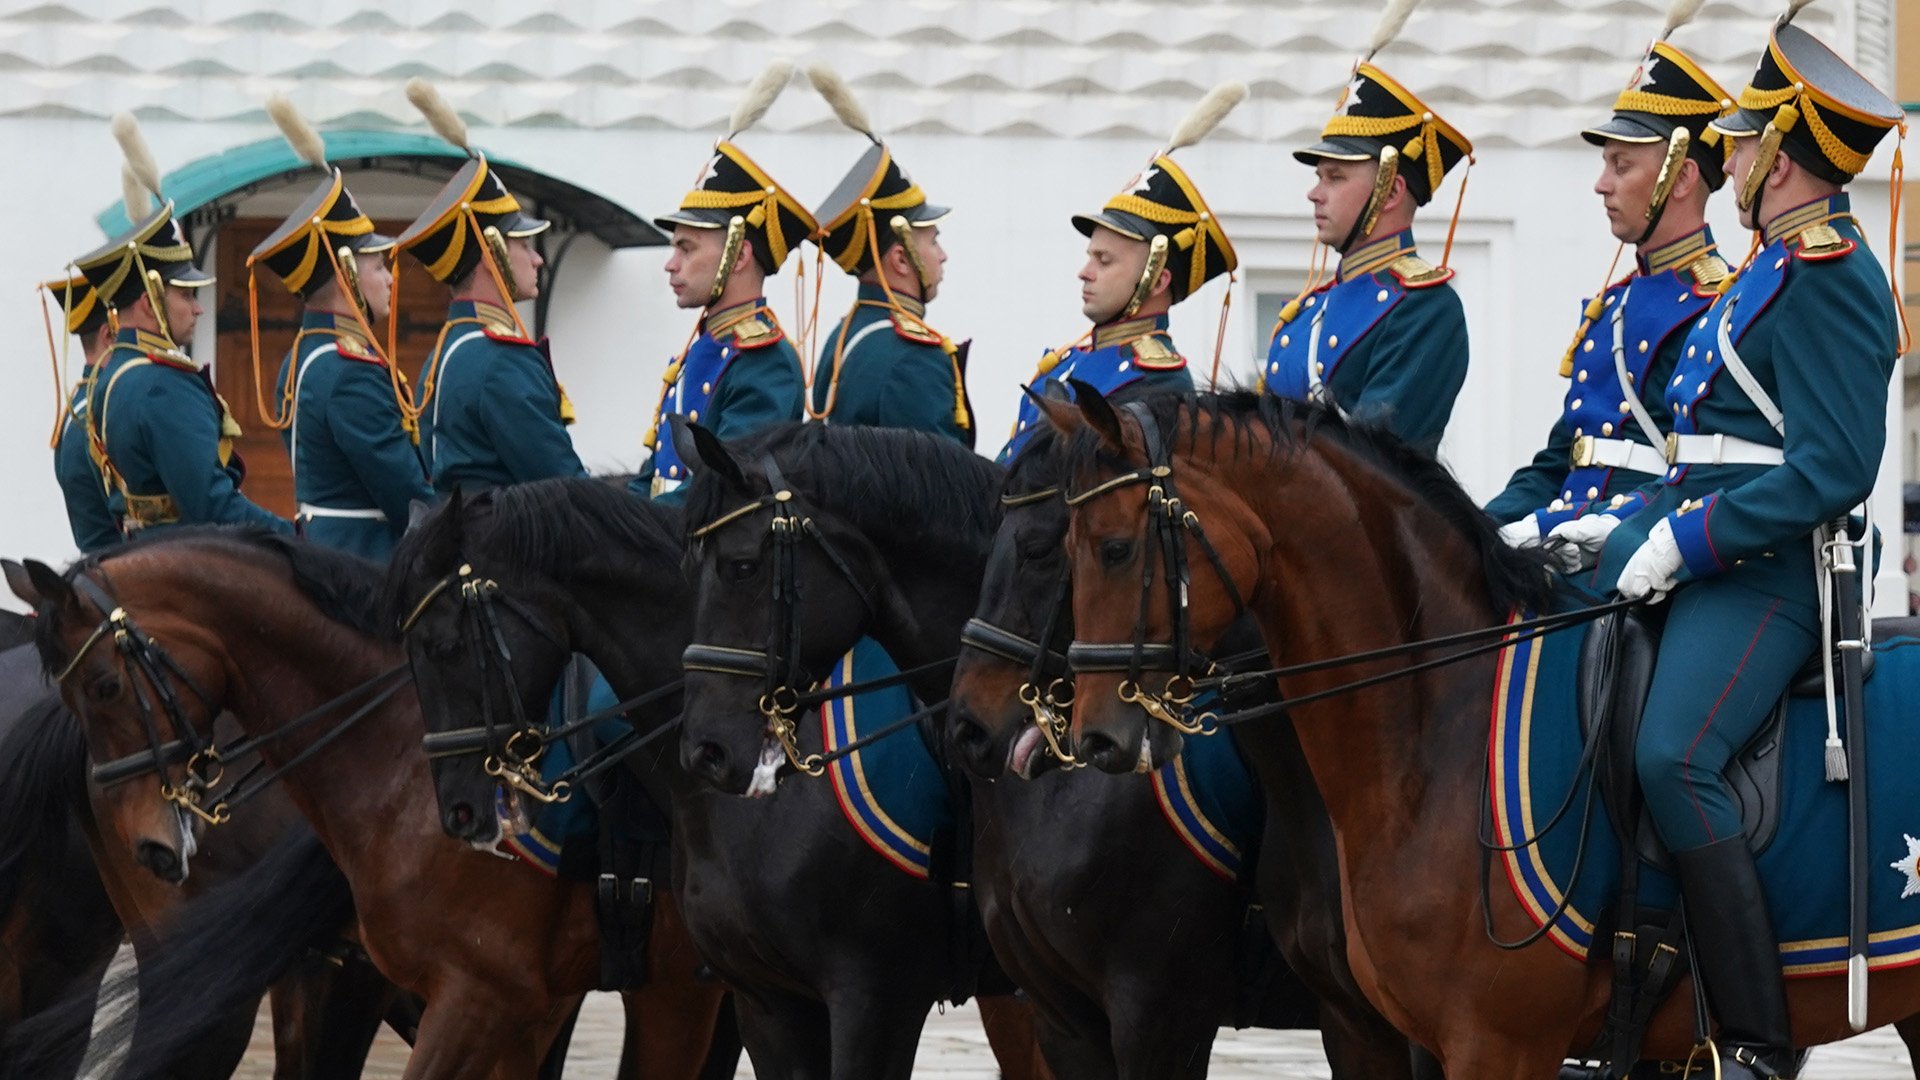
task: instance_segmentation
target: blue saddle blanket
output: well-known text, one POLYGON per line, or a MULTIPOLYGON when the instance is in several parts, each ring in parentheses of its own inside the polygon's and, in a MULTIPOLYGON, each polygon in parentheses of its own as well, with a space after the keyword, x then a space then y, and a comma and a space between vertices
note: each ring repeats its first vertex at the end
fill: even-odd
MULTIPOLYGON (((919 726, 910 726, 828 765, 828 778, 848 825, 875 851, 905 873, 924 879, 930 877, 934 838, 952 826, 954 815, 948 784, 919 726)), ((894 686, 827 701, 820 708, 824 745, 835 750, 913 713, 918 707, 907 686, 894 686)), ((877 642, 864 638, 836 664, 826 683, 832 688, 897 674, 899 669, 877 642)))
MULTIPOLYGON (((1786 975, 1817 976, 1844 973, 1848 902, 1846 785, 1825 780, 1824 755, 1827 722, 1824 699, 1793 699, 1784 726, 1779 831, 1757 861, 1786 975)), ((1910 764, 1920 756, 1920 726, 1904 708, 1920 696, 1920 640, 1896 638, 1876 642, 1877 667, 1867 686, 1867 779, 1870 801, 1870 968, 1880 970, 1920 963, 1920 775, 1910 764)), ((1493 699, 1489 764, 1496 840, 1507 846, 1535 837, 1569 795, 1582 748, 1577 716, 1579 651, 1587 627, 1580 626, 1516 644, 1500 655, 1493 699)), ((1499 856, 1509 886, 1538 927, 1553 918, 1548 940, 1583 961, 1593 943, 1594 921, 1618 897, 1621 845, 1596 791, 1590 807, 1576 791, 1572 808, 1538 843, 1499 856), (1575 871, 1582 809, 1589 817, 1590 835, 1583 864, 1575 871), (1552 913, 1571 892, 1567 908, 1557 916, 1552 913)), ((1642 874, 1641 903, 1670 908, 1678 890, 1672 878, 1647 866, 1642 874)))
POLYGON ((1181 755, 1152 773, 1155 796, 1166 822, 1203 866, 1228 881, 1239 881, 1246 866, 1251 846, 1258 841, 1264 810, 1259 789, 1241 756, 1232 732, 1223 730, 1208 736, 1186 736, 1181 755))

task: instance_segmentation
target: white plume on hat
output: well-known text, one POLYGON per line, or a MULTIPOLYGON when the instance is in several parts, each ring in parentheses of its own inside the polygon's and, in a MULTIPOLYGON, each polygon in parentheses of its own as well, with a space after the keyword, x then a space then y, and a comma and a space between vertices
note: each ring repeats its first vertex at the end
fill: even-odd
POLYGON ((409 100, 424 116, 432 129, 444 140, 471 154, 466 124, 434 85, 426 79, 416 76, 408 80, 404 91, 409 100))
POLYGON ((791 80, 795 70, 793 62, 782 60, 773 60, 749 86, 744 97, 729 118, 726 139, 730 139, 749 128, 763 117, 791 80))

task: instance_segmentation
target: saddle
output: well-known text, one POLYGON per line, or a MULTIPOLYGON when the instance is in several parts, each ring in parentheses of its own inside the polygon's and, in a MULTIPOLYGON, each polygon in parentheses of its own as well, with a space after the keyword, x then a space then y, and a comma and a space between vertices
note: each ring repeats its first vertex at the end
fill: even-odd
MULTIPOLYGON (((1659 609, 1634 609, 1597 619, 1584 639, 1579 663, 1578 710, 1583 740, 1601 739, 1595 758, 1602 800, 1619 837, 1648 865, 1670 872, 1672 863, 1641 798, 1634 755, 1662 631, 1659 609)), ((1777 703, 1768 720, 1731 761, 1724 774, 1737 802, 1749 847, 1756 855, 1768 849, 1780 824, 1781 744, 1788 698, 1821 696, 1824 692, 1821 658, 1816 652, 1795 676, 1784 699, 1777 703)), ((1920 619, 1875 620, 1876 634, 1899 635, 1920 632, 1920 619)), ((1865 676, 1873 675, 1874 653, 1866 653, 1865 676)))

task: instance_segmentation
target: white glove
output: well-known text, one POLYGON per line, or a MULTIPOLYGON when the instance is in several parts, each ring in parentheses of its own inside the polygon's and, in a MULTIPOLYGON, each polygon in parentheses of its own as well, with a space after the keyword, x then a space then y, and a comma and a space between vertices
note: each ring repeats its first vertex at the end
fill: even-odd
POLYGON ((1650 531, 1646 540, 1633 554, 1621 572, 1615 587, 1624 599, 1637 599, 1652 593, 1656 602, 1677 585, 1676 577, 1684 563, 1671 529, 1670 521, 1664 518, 1650 531))
POLYGON ((1621 519, 1610 514, 1596 513, 1564 522, 1552 529, 1548 536, 1566 541, 1557 549, 1564 572, 1571 573, 1593 565, 1609 534, 1621 524, 1621 519))
POLYGON ((1509 546, 1518 547, 1536 545, 1542 540, 1536 517, 1530 514, 1522 518, 1501 527, 1498 534, 1509 546))

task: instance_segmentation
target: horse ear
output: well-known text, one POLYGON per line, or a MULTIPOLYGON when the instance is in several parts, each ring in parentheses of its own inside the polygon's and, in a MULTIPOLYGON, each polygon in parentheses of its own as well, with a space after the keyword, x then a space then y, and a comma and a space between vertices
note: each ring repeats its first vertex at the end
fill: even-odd
POLYGON ((745 492, 749 490, 745 475, 738 461, 718 436, 705 427, 678 414, 673 414, 670 421, 675 448, 682 460, 688 462, 699 461, 725 479, 738 490, 745 492))
POLYGON ((65 605, 73 600, 72 588, 59 573, 39 561, 29 559, 22 563, 11 560, 0 560, 9 587, 18 598, 39 610, 65 605))
POLYGON ((1096 432, 1111 451, 1120 452, 1125 448, 1123 433, 1118 415, 1106 398, 1093 385, 1070 378, 1068 382, 1074 394, 1074 403, 1086 424, 1096 432))
POLYGON ((1021 389, 1030 398, 1052 426, 1063 436, 1070 436, 1085 426, 1081 414, 1059 388, 1058 382, 1048 382, 1045 392, 1037 392, 1024 384, 1021 389))
POLYGON ((410 501, 406 531, 411 531, 419 525, 431 512, 433 508, 432 504, 426 501, 416 499, 410 501))

